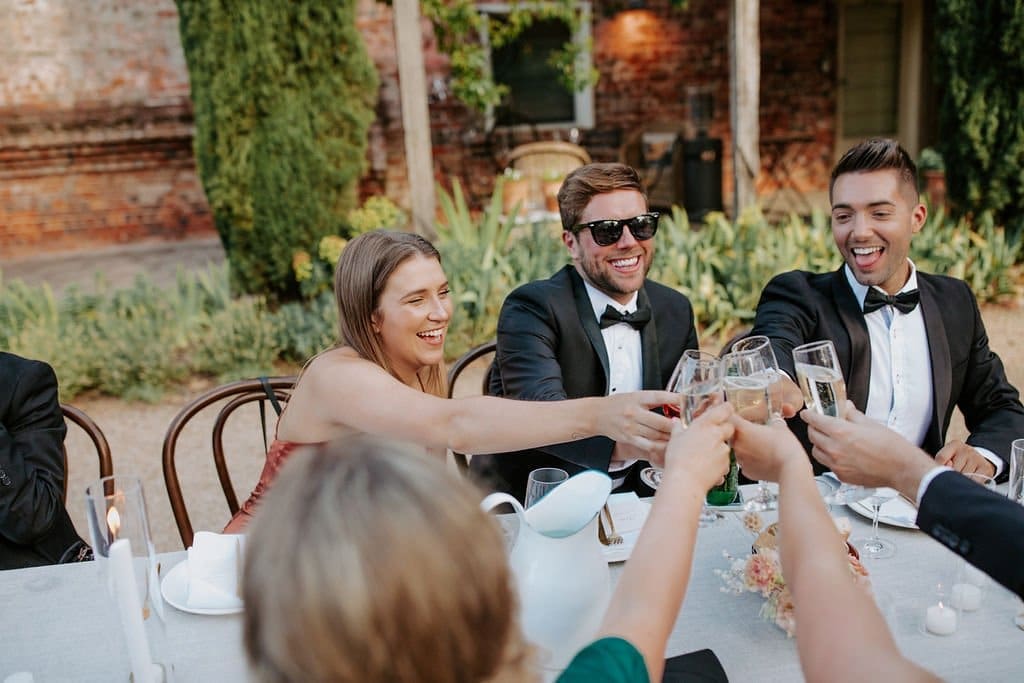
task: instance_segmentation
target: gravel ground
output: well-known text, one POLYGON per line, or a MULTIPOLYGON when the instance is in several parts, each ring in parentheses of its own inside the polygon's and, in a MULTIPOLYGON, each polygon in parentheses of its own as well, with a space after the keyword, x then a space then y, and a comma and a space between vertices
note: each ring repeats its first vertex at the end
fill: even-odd
MULTIPOLYGON (((182 547, 169 505, 161 469, 162 439, 173 417, 186 403, 207 387, 197 385, 168 396, 164 402, 154 405, 124 402, 109 398, 79 399, 74 403, 91 415, 105 432, 111 445, 116 473, 133 473, 141 476, 146 493, 152 531, 158 552, 177 550, 182 547)), ((209 443, 213 416, 208 414, 205 420, 198 421, 183 433, 177 463, 194 529, 220 530, 228 519, 227 507, 216 477, 209 443)), ((991 306, 982 310, 992 348, 1000 355, 1015 386, 1024 387, 1024 340, 1020 334, 1024 327, 1024 307, 1016 305, 1011 307, 991 306)), ((228 440, 235 448, 228 455, 237 494, 242 501, 257 481, 263 460, 258 414, 255 409, 239 417, 237 425, 229 425, 228 440)), ((79 529, 86 529, 82 493, 88 482, 96 476, 95 461, 83 434, 74 426, 69 428, 68 446, 71 475, 69 486, 69 509, 79 529)), ((479 368, 476 374, 467 374, 458 385, 471 388, 465 393, 473 393, 479 385, 479 368)), ((957 412, 949 437, 964 436, 963 422, 957 412)))

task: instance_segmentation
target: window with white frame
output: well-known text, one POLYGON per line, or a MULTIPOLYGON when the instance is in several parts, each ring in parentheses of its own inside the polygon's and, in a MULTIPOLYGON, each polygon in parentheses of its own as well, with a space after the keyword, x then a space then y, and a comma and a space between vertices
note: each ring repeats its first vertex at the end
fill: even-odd
MULTIPOLYGON (((490 50, 491 68, 494 81, 507 86, 510 90, 503 103, 488 113, 493 125, 502 126, 530 125, 544 128, 565 127, 589 128, 593 126, 593 87, 589 85, 580 91, 574 92, 561 82, 557 69, 548 63, 549 55, 571 40, 581 47, 579 68, 588 71, 591 67, 591 56, 588 48, 591 34, 590 3, 584 2, 578 5, 583 17, 576 35, 571 35, 569 26, 559 19, 537 20, 509 44, 490 50)), ((487 13, 492 21, 500 21, 511 9, 510 5, 497 3, 478 4, 479 11, 487 13)))

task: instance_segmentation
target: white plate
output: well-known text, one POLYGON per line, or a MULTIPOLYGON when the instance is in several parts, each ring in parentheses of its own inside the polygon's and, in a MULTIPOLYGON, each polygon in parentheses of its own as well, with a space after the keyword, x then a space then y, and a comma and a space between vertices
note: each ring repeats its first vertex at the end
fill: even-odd
MULTIPOLYGON (((899 495, 880 506, 879 523, 897 527, 912 529, 918 529, 915 522, 917 511, 911 504, 899 495)), ((867 501, 871 499, 847 504, 850 509, 869 520, 873 519, 873 512, 867 501)))
POLYGON ((166 601, 175 608, 182 611, 202 615, 223 615, 239 613, 243 611, 243 607, 211 608, 197 608, 189 607, 187 603, 188 595, 188 583, 187 558, 173 567, 164 578, 161 584, 161 593, 166 601))

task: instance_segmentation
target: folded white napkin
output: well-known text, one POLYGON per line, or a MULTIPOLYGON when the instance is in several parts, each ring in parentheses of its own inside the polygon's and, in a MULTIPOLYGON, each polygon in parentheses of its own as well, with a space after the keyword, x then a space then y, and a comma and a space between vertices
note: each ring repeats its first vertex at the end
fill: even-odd
POLYGON ((237 534, 220 534, 201 531, 195 534, 192 545, 188 550, 188 591, 187 604, 188 608, 207 609, 239 608, 243 605, 239 592, 244 537, 237 534))
POLYGON ((638 498, 635 492, 611 494, 608 499, 608 505, 615 528, 615 532, 623 536, 624 542, 620 544, 609 546, 601 546, 607 562, 618 562, 625 561, 630 556, 651 508, 649 501, 638 498))
POLYGON ((649 502, 641 501, 635 492, 611 494, 608 499, 608 505, 617 534, 623 534, 640 530, 645 522, 650 509, 649 502))

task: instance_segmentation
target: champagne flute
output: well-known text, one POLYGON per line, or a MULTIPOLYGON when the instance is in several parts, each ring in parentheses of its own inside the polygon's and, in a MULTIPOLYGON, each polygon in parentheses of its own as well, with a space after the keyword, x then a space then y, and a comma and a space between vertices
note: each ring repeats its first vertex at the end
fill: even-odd
POLYGON ((880 510, 883 505, 897 496, 898 492, 894 489, 886 487, 879 487, 866 499, 872 511, 872 525, 871 536, 866 539, 852 539, 851 543, 857 547, 864 558, 881 559, 892 557, 895 553, 896 547, 894 543, 888 540, 880 538, 878 534, 878 526, 880 510))
MULTIPOLYGON (((684 352, 673 371, 666 389, 680 395, 680 405, 664 405, 666 416, 678 416, 687 426, 705 411, 722 400, 721 364, 718 358, 712 354, 691 349, 684 352)), ((655 490, 660 483, 662 472, 660 468, 651 467, 641 471, 641 479, 655 490)), ((706 500, 702 505, 702 512, 699 520, 700 526, 706 526, 722 518, 721 514, 708 510, 706 500)))
MULTIPOLYGON (((807 406, 820 414, 835 417, 841 417, 846 398, 845 382, 837 358, 834 346, 830 340, 823 340, 798 346, 792 352, 798 379, 807 406)), ((840 482, 840 486, 827 502, 838 504, 846 504, 862 500, 872 494, 872 489, 840 482)))
MULTIPOLYGON (((768 380, 769 410, 771 419, 782 419, 783 389, 782 376, 772 347, 769 338, 760 334, 742 339, 732 346, 732 352, 756 352, 763 362, 765 374, 768 380)), ((758 480, 757 492, 754 498, 744 505, 746 511, 759 511, 775 509, 777 505, 777 496, 768 488, 766 480, 758 480)))

